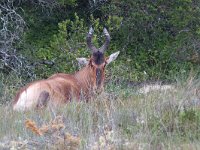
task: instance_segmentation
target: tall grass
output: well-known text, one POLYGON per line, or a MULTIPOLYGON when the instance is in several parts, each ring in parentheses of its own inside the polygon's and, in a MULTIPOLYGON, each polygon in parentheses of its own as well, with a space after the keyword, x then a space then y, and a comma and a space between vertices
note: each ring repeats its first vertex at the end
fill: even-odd
POLYGON ((42 110, 35 110, 27 112, 13 112, 10 103, 4 103, 10 101, 14 94, 16 87, 21 85, 19 78, 14 85, 7 81, 1 87, 1 97, 2 104, 0 107, 0 149, 6 148, 25 149, 125 149, 185 149, 199 149, 200 127, 200 80, 190 77, 185 81, 178 81, 170 86, 173 88, 164 89, 160 88, 155 90, 153 87, 146 93, 141 92, 142 87, 133 87, 125 88, 121 86, 110 83, 104 93, 87 103, 83 102, 72 102, 66 105, 56 109, 47 108, 42 110), (31 128, 27 126, 27 120, 35 124, 35 130, 40 130, 46 127, 45 133, 38 135, 31 128), (63 125, 59 128, 55 128, 57 124, 53 124, 57 118, 61 118, 60 124, 63 125))

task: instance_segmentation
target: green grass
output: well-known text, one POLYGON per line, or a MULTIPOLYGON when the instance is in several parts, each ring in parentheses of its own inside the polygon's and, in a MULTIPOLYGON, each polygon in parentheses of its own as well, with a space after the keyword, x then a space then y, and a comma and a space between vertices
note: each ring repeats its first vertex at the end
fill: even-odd
MULTIPOLYGON (((200 79, 189 78, 188 80, 179 82, 173 84, 174 89, 163 91, 151 90, 149 93, 143 94, 139 92, 140 87, 132 87, 126 88, 119 86, 108 85, 106 91, 93 100, 87 103, 81 102, 72 102, 55 110, 48 108, 44 110, 25 112, 26 113, 13 112, 9 103, 4 104, 5 101, 10 101, 10 98, 15 94, 12 83, 4 84, 1 91, 1 99, 3 103, 0 107, 0 149, 5 148, 31 149, 75 149, 72 144, 68 142, 68 147, 62 147, 57 144, 57 137, 62 138, 64 133, 68 133, 74 137, 80 138, 80 144, 78 145, 78 149, 135 149, 200 149, 200 92, 200 79), (29 119, 35 122, 39 128, 43 125, 49 125, 57 116, 62 116, 63 125, 65 127, 55 133, 49 133, 39 136, 34 133, 25 127, 25 121, 29 119)), ((20 85, 18 80, 18 84, 15 84, 16 87, 20 85)))

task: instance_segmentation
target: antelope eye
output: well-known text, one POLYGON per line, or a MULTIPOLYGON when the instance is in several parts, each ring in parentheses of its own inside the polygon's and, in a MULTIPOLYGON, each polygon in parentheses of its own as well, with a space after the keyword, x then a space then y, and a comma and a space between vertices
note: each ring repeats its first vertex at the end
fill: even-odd
POLYGON ((96 67, 96 66, 95 62, 92 61, 91 65, 94 67, 96 67))
POLYGON ((105 68, 106 64, 105 62, 100 66, 103 68, 105 68))
POLYGON ((105 68, 107 64, 107 63, 105 61, 104 66, 105 68))

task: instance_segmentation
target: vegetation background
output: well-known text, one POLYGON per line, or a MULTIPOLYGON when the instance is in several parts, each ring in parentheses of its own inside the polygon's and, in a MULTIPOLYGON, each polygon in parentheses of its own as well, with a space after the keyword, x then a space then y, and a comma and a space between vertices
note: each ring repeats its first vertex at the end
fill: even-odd
POLYGON ((107 27, 112 37, 111 44, 107 54, 117 51, 121 52, 118 60, 112 67, 112 73, 116 78, 130 81, 159 80, 173 80, 175 76, 182 74, 187 74, 192 70, 199 72, 200 56, 200 48, 199 44, 200 36, 200 5, 198 0, 171 0, 167 1, 161 0, 149 1, 133 0, 125 0, 121 1, 115 0, 86 0, 84 1, 78 0, 2 0, 0 6, 0 14, 1 18, 0 27, 0 70, 2 74, 16 73, 26 80, 29 78, 46 78, 51 74, 57 72, 72 72, 76 70, 78 65, 75 61, 75 57, 89 57, 89 51, 87 48, 85 40, 89 27, 93 26, 95 29, 94 43, 99 47, 103 41, 102 31, 103 27, 107 27))
MULTIPOLYGON (((23 122, 28 118, 32 119, 28 123, 35 121, 40 125, 44 124, 53 124, 51 119, 56 120, 58 114, 65 117, 64 122, 59 122, 65 130, 80 137, 81 144, 76 142, 68 143, 72 148, 77 146, 82 149, 92 149, 96 143, 97 149, 110 149, 114 148, 123 149, 133 148, 140 149, 175 149, 181 148, 185 149, 200 148, 198 143, 200 132, 200 113, 199 109, 200 103, 200 36, 200 0, 85 0, 0 0, 0 101, 1 105, 0 114, 0 139, 0 146, 9 148, 24 145, 30 149, 34 147, 33 143, 47 149, 64 149, 52 146, 52 137, 73 138, 73 136, 61 136, 61 131, 36 138, 23 126, 23 122), (40 117, 34 112, 23 114, 12 112, 10 106, 5 104, 10 103, 18 88, 30 81, 49 77, 53 73, 60 72, 71 73, 76 71, 79 67, 75 59, 77 57, 89 57, 90 53, 86 43, 86 35, 91 25, 95 31, 93 41, 98 48, 105 41, 102 31, 105 26, 111 35, 111 42, 106 54, 107 55, 120 50, 120 54, 116 61, 107 68, 107 90, 110 94, 101 96, 95 101, 90 104, 72 104, 64 108, 62 112, 55 113, 50 110, 43 112, 40 117), (173 91, 141 94, 132 86, 149 81, 147 82, 159 81, 166 83, 173 83, 173 91), (106 136, 112 133, 111 140, 106 136), (18 141, 13 144, 7 141, 18 141)), ((53 129, 48 125, 48 131, 53 129)), ((34 133, 38 129, 34 126, 34 133)))

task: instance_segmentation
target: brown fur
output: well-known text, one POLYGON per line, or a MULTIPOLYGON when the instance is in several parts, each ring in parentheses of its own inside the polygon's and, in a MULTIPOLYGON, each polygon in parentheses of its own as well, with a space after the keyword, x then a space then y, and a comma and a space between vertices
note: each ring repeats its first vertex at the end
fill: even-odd
POLYGON ((49 79, 43 80, 35 81, 20 89, 17 93, 15 98, 14 99, 13 105, 15 105, 18 101, 22 93, 30 88, 34 88, 34 86, 38 89, 35 94, 39 95, 37 101, 38 101, 36 107, 44 107, 41 105, 46 105, 47 101, 54 104, 54 105, 66 103, 71 100, 74 99, 79 101, 82 97, 83 98, 87 100, 92 96, 95 90, 99 88, 101 89, 103 87, 104 77, 104 66, 102 65, 95 65, 91 58, 91 60, 89 64, 79 71, 74 74, 69 74, 59 73, 55 74, 48 78, 49 79), (97 85, 96 84, 96 68, 97 68, 102 71, 101 79, 98 81, 102 82, 97 85))
MULTIPOLYGON (((13 110, 26 110, 32 108, 41 108, 47 105, 47 103, 52 105, 56 105, 66 103, 74 99, 79 101, 83 98, 87 100, 91 98, 95 92, 102 91, 104 83, 105 73, 105 67, 107 63, 107 58, 105 58, 104 53, 108 46, 110 41, 110 36, 107 30, 104 28, 103 32, 104 32, 106 39, 105 43, 102 47, 98 49, 91 43, 92 39, 93 30, 91 27, 87 36, 87 43, 88 47, 92 50, 92 56, 89 60, 89 63, 82 69, 74 74, 67 74, 61 73, 55 74, 45 80, 41 80, 30 83, 24 87, 19 90, 16 95, 13 102, 13 110)), ((112 59, 109 60, 108 63, 112 61, 112 59)))

